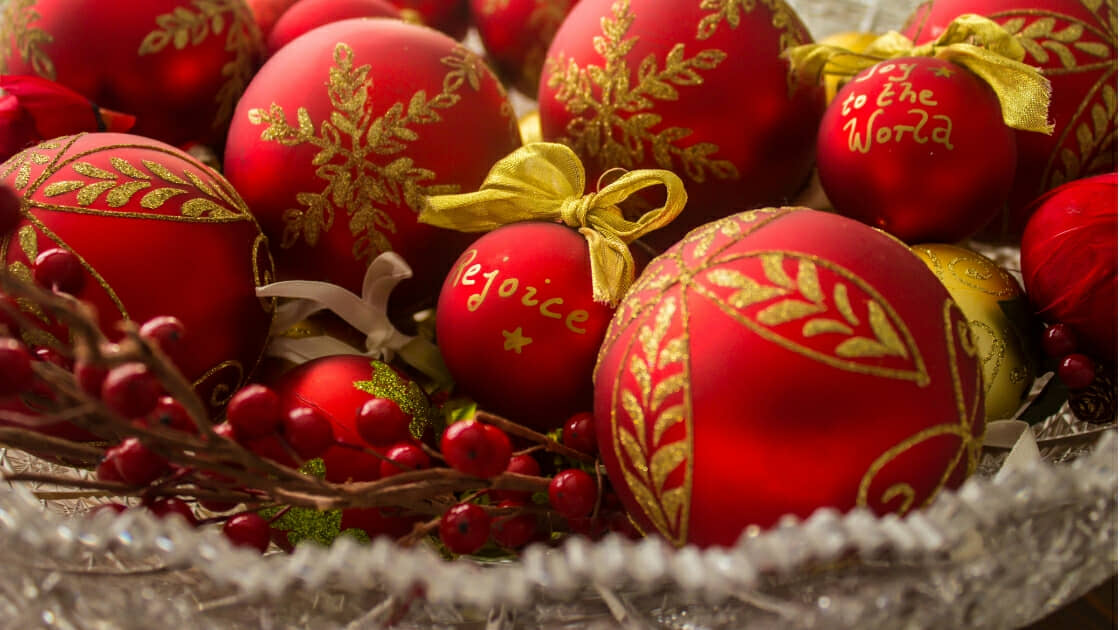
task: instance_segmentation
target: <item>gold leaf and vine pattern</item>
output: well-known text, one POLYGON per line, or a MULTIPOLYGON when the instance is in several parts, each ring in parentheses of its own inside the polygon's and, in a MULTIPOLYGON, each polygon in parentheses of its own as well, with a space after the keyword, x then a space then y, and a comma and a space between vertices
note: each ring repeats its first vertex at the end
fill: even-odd
POLYGON ((42 29, 30 26, 42 17, 34 8, 37 0, 8 0, 0 13, 0 73, 7 73, 9 61, 13 46, 25 63, 29 63, 33 72, 38 75, 53 80, 57 76, 52 60, 42 48, 54 41, 54 37, 42 29))
MULTIPOLYGON (((30 347, 47 347, 57 350, 64 350, 64 345, 55 335, 42 328, 35 326, 21 326, 20 335, 23 342, 30 347)), ((34 261, 39 253, 37 233, 33 225, 23 225, 16 234, 16 241, 27 261, 34 261)), ((25 298, 16 298, 16 304, 22 312, 46 326, 54 323, 40 305, 25 298)), ((16 260, 7 265, 8 272, 14 277, 24 282, 34 284, 33 273, 29 266, 22 261, 16 260)))
POLYGON ((1100 77, 1089 91, 1072 118, 1068 127, 1059 131, 1054 154, 1049 159, 1040 184, 1040 192, 1094 172, 1100 172, 1114 168, 1115 158, 1117 95, 1114 85, 1117 68, 1117 13, 1115 0, 1081 0, 1081 4, 1096 17, 1094 24, 1060 13, 1042 10, 1020 11, 993 14, 1006 31, 1014 35, 1027 51, 1026 62, 1038 65, 1051 65, 1042 69, 1043 75, 1052 76, 1074 73, 1099 73, 1100 77), (1071 133, 1076 141, 1075 145, 1066 146, 1071 133), (1103 6, 1106 15, 1098 15, 1103 6), (1054 57, 1058 63, 1052 64, 1054 57))
POLYGON ((790 47, 796 46, 808 42, 800 28, 799 21, 790 7, 782 0, 701 0, 700 9, 712 12, 702 19, 698 26, 696 39, 703 40, 712 37, 724 21, 732 29, 738 29, 743 14, 748 14, 754 11, 759 3, 766 7, 772 14, 771 24, 780 31, 779 42, 779 53, 790 47))
MULTIPOLYGON (((618 399, 612 409, 613 443, 627 486, 651 523, 673 544, 682 545, 686 542, 691 485, 691 466, 692 444, 689 416, 689 373, 687 368, 688 340, 686 332, 669 337, 678 308, 676 298, 670 295, 661 304, 651 324, 642 325, 636 337, 637 347, 627 352, 628 364, 624 366, 626 377, 620 372, 614 390, 618 399), (620 422, 617 413, 618 402, 625 411, 626 422, 620 422), (671 479, 683 465, 684 471, 679 482, 671 479)), ((687 331, 687 315, 682 313, 682 319, 687 331)))
POLYGON ((328 92, 334 112, 320 124, 318 132, 306 108, 296 110, 296 127, 288 122, 284 110, 274 102, 268 110, 253 108, 247 113, 252 124, 267 124, 260 138, 289 146, 309 144, 320 149, 313 159, 317 176, 327 183, 319 193, 301 192, 296 195, 301 208, 285 210, 281 247, 290 248, 302 238, 311 247, 316 246, 321 235, 332 228, 336 206, 344 210, 349 219, 349 232, 356 237, 352 252, 355 259, 367 261, 393 248, 386 234, 396 233, 395 223, 382 206, 404 204, 418 213, 426 195, 458 192, 458 187, 424 184, 437 176, 433 171, 416 166, 411 158, 398 155, 420 136, 415 127, 441 122, 440 110, 450 109, 462 99, 458 93, 465 85, 478 92, 484 73, 479 59, 461 45, 440 61, 451 70, 443 78, 441 91, 430 98, 424 89, 415 93, 407 104, 397 102, 376 119, 366 106, 373 84, 369 77, 370 65, 355 66, 352 47, 339 42, 334 49, 334 65, 329 72, 328 92), (391 160, 384 164, 374 163, 375 159, 391 160))
POLYGON ((181 195, 201 193, 207 197, 195 197, 185 201, 178 207, 181 216, 193 218, 228 219, 245 216, 248 212, 219 185, 210 185, 189 169, 184 169, 181 177, 163 165, 151 160, 143 159, 141 163, 148 173, 122 157, 115 156, 109 159, 115 173, 84 161, 76 161, 69 164, 71 171, 90 179, 80 180, 59 180, 46 185, 41 192, 49 199, 75 192, 75 201, 78 206, 89 207, 105 194, 104 203, 111 208, 122 208, 131 202, 135 195, 144 192, 139 201, 141 207, 150 210, 160 209, 169 201, 181 195), (153 187, 156 183, 153 177, 169 184, 153 187))
POLYGON ((155 54, 171 46, 178 50, 199 45, 212 35, 219 36, 225 31, 225 52, 233 54, 233 59, 221 66, 221 75, 226 79, 214 98, 219 107, 211 126, 219 129, 231 119, 238 100, 253 76, 256 56, 261 49, 261 39, 255 20, 242 0, 190 0, 195 10, 182 6, 155 18, 157 28, 146 35, 137 51, 140 56, 155 54))
POLYGON ((660 167, 673 170, 677 162, 692 181, 704 182, 709 175, 719 179, 739 178, 738 169, 730 161, 711 158, 720 149, 715 143, 701 142, 682 148, 676 142, 691 135, 693 130, 672 126, 653 131, 662 121, 662 117, 652 111, 656 101, 674 101, 680 98, 680 88, 703 84, 702 71, 717 68, 727 57, 726 52, 713 48, 705 49, 690 57, 685 58, 685 44, 677 43, 666 55, 663 67, 652 53, 640 61, 634 77, 625 57, 634 47, 639 37, 626 37, 634 19, 629 0, 615 0, 611 8, 611 16, 601 19, 602 36, 594 38, 595 51, 604 58, 604 65, 580 67, 574 59, 560 55, 546 60, 547 85, 556 91, 554 97, 573 117, 566 126, 566 137, 560 139, 578 153, 590 157, 602 168, 618 167, 633 168, 645 159, 648 145, 653 161, 660 167))

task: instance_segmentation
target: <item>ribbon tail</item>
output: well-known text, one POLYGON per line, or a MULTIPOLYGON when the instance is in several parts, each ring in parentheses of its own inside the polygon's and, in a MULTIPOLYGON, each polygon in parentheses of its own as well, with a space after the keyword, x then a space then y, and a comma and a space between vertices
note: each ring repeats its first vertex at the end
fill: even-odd
POLYGON ((1033 68, 984 49, 964 44, 940 49, 937 56, 962 66, 977 75, 991 87, 999 100, 1005 125, 1017 129, 1048 134, 1054 133, 1054 125, 1048 122, 1048 113, 1052 90, 1050 82, 1033 68))
POLYGON ((1034 433, 1026 422, 1019 420, 1001 420, 988 423, 985 435, 985 445, 1006 448, 1010 448, 1010 452, 996 476, 996 480, 1006 475, 1008 470, 1030 467, 1042 458, 1034 436, 1034 433))
POLYGON ((610 238, 606 235, 590 228, 583 228, 579 231, 588 241, 590 255, 593 297, 596 302, 607 304, 613 308, 623 299, 633 280, 634 272, 634 264, 627 245, 619 237, 610 238))
POLYGON ((317 336, 313 337, 297 338, 278 337, 273 339, 269 344, 266 350, 266 355, 286 360, 296 364, 301 364, 322 357, 340 355, 363 355, 361 351, 335 338, 327 336, 317 336))

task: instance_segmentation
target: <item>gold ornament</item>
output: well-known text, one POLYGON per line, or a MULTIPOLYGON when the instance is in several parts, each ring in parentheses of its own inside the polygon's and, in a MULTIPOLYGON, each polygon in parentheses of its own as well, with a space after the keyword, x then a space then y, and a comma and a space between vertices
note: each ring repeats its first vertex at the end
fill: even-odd
POLYGON ((1030 330, 1029 322, 1015 320, 1029 317, 1030 309, 1017 281, 1006 271, 979 253, 957 246, 941 244, 921 244, 912 248, 944 285, 969 321, 971 331, 980 356, 984 381, 986 418, 990 421, 1010 418, 1018 408, 1034 379, 1036 364, 1028 350, 1031 346, 1024 337, 1030 330))

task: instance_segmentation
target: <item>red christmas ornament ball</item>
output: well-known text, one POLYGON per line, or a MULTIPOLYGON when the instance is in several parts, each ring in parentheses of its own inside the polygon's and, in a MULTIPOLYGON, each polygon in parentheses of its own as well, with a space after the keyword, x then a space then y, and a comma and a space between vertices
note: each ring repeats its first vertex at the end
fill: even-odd
POLYGON ((1108 364, 1117 361, 1117 174, 1112 173, 1076 180, 1050 191, 1030 207, 1033 211, 1023 233, 1021 245, 1021 266, 1024 284, 1029 300, 1044 320, 1069 326, 1075 334, 1078 349, 1108 364))
POLYGON ((646 532, 658 532, 674 544, 732 545, 746 526, 772 527, 786 513, 805 518, 820 506, 846 510, 862 505, 880 514, 907 511, 927 504, 941 487, 957 487, 978 463, 984 419, 981 372, 966 318, 934 275, 898 240, 845 217, 799 207, 743 212, 697 229, 650 264, 615 313, 596 367, 595 411, 600 456, 626 510, 646 532))
POLYGON ((1030 215, 1029 205, 1043 192, 1075 179, 1115 170, 1117 163, 1116 133, 1117 55, 1116 3, 1075 0, 934 0, 920 4, 902 32, 922 45, 941 35, 947 25, 960 14, 975 13, 990 18, 1015 35, 1027 51, 1023 63, 1039 68, 1053 87, 1048 119, 1056 125, 1051 135, 1023 131, 1015 131, 1018 146, 1014 185, 1005 208, 979 235, 986 239, 1017 241, 1030 215))
MULTIPOLYGON (((546 59, 539 89, 540 123, 544 140, 569 144, 584 161, 592 184, 609 168, 666 168, 684 179, 690 203, 672 225, 642 239, 656 246, 667 247, 695 226, 746 208, 780 203, 793 197, 808 181, 813 163, 813 143, 825 100, 821 86, 792 83, 788 61, 780 56, 787 48, 811 42, 807 31, 791 8, 781 0, 745 3, 711 3, 688 0, 583 0, 573 8, 554 37, 546 59)), ((654 208, 657 200, 645 199, 654 208)))
POLYGON ((564 225, 542 222, 525 222, 504 226, 476 240, 455 263, 441 290, 436 315, 436 334, 441 353, 460 390, 477 401, 483 408, 539 429, 554 428, 575 412, 590 408, 592 391, 591 374, 597 352, 613 310, 593 300, 589 252, 585 237, 564 225))
POLYGON ((908 242, 955 242, 975 232, 995 216, 1008 193, 1014 176, 1015 140, 1012 130, 1004 124, 1000 104, 990 86, 964 68, 940 59, 923 57, 887 60, 863 71, 838 92, 821 121, 817 147, 818 167, 822 188, 838 212, 889 232, 908 242))
POLYGON ((82 94, 100 106, 138 117, 130 132, 178 145, 191 141, 220 145, 238 100, 259 63, 263 49, 258 28, 244 0, 220 0, 212 3, 198 0, 149 0, 139 3, 90 0, 39 0, 7 3, 0 20, 4 23, 5 41, 0 41, 0 74, 33 74, 51 79, 82 94))
POLYGON ((406 20, 424 25, 440 31, 457 40, 462 40, 466 35, 470 26, 470 12, 468 0, 388 0, 402 11, 402 15, 406 20))
POLYGON ((480 58, 459 44, 430 29, 393 20, 352 19, 321 27, 278 51, 257 74, 238 106, 225 154, 225 173, 256 213, 273 244, 281 277, 328 281, 358 293, 368 264, 380 253, 394 250, 410 264, 414 276, 394 290, 393 301, 396 311, 433 296, 451 264, 471 237, 421 224, 415 220, 426 193, 476 191, 493 163, 519 146, 517 122, 502 87, 480 58))
POLYGON ((383 17, 388 18, 400 18, 400 11, 387 0, 302 0, 282 14, 275 24, 266 40, 268 55, 272 55, 285 45, 303 34, 321 26, 346 19, 383 17))
POLYGON ((245 0, 259 29, 262 39, 267 40, 275 24, 285 11, 297 2, 297 0, 245 0))
MULTIPOLYGON (((104 333, 119 339, 118 320, 127 319, 142 323, 161 315, 178 318, 190 340, 190 352, 176 353, 176 366, 214 410, 243 383, 261 357, 272 315, 272 302, 256 298, 254 288, 272 281, 273 269, 267 241, 244 202, 220 175, 182 151, 156 140, 126 134, 94 133, 54 139, 21 152, 0 167, 0 182, 11 186, 24 200, 24 216, 20 227, 3 241, 3 263, 11 274, 30 281, 34 262, 41 252, 56 248, 75 255, 85 276, 74 296, 94 306, 104 333)), ((19 331, 29 345, 62 349, 70 337, 64 325, 42 321, 32 310, 26 319, 40 326, 19 331)))
POLYGON ((472 19, 484 47, 499 73, 523 93, 536 97, 546 52, 561 23, 578 0, 470 0, 470 6, 472 19))

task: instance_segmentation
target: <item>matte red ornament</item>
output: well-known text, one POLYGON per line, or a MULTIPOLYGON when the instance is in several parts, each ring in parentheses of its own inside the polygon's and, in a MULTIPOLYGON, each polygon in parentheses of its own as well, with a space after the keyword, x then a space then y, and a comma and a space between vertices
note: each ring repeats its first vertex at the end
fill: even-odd
POLYGON ((492 164, 519 145, 517 122, 500 84, 478 56, 436 31, 398 21, 354 19, 323 26, 279 51, 257 74, 238 107, 225 154, 225 173, 254 210, 273 243, 281 277, 329 281, 358 293, 368 264, 380 253, 394 250, 410 264, 414 275, 393 291, 393 307, 399 312, 431 297, 470 237, 415 222, 425 194, 477 190, 492 164))
POLYGON ((1065 324, 1074 330, 1078 350, 1107 363, 1115 363, 1117 354, 1117 174, 1112 173, 1073 181, 1049 192, 1031 206, 1032 213, 1023 233, 1021 247, 1021 266, 1027 297, 1041 318, 1048 322, 1065 324))
MULTIPOLYGON (((85 278, 75 296, 96 308, 102 330, 113 340, 121 336, 116 323, 123 318, 143 323, 157 316, 174 316, 191 336, 191 351, 176 354, 177 366, 214 411, 245 381, 263 352, 272 311, 271 301, 257 299, 254 288, 272 281, 273 269, 265 237, 240 197, 220 175, 178 149, 151 139, 125 134, 101 133, 61 137, 19 153, 0 167, 0 181, 13 187, 23 200, 25 213, 19 229, 0 242, 3 263, 14 276, 30 281, 32 265, 41 252, 56 248, 72 253, 79 261, 85 278)), ((27 311, 27 320, 41 325, 19 331, 28 345, 64 348, 70 335, 63 325, 43 322, 33 311, 27 311)))
POLYGON ((587 240, 578 232, 563 225, 543 222, 525 222, 506 225, 479 238, 456 262, 441 291, 436 316, 436 337, 444 360, 460 391, 476 400, 483 408, 539 429, 555 428, 576 411, 590 408, 592 390, 591 373, 598 350, 613 310, 593 300, 587 240))
POLYGON ((674 544, 732 545, 746 526, 772 527, 784 513, 804 518, 821 506, 847 511, 861 505, 879 514, 900 513, 926 505, 942 487, 956 487, 977 467, 985 418, 980 368, 967 321, 941 283, 909 249, 888 235, 842 216, 797 207, 744 212, 699 228, 650 264, 613 317, 596 369, 595 411, 600 456, 624 507, 645 532, 658 532, 674 544))
POLYGON ((400 18, 400 11, 387 0, 302 0, 284 12, 276 22, 266 40, 268 55, 272 55, 285 45, 301 35, 321 26, 346 19, 357 18, 400 18))
POLYGON ((462 40, 466 35, 470 26, 470 13, 468 0, 389 0, 402 11, 402 16, 409 21, 427 26, 442 32, 457 40, 462 40))
POLYGON ((1015 133, 1018 147, 1014 186, 1005 208, 978 236, 987 239, 1017 242, 1030 215, 1029 206, 1040 194, 1063 183, 1091 175, 1115 170, 1117 163, 1117 40, 1115 0, 1092 2, 1084 0, 932 0, 923 3, 915 10, 903 32, 918 44, 925 44, 939 36, 950 22, 960 14, 975 13, 990 18, 1014 34, 1026 50, 1025 63, 1039 68, 1042 75, 1051 81, 1053 91, 1049 111, 1049 119, 1056 124, 1054 133, 1049 135, 1019 130, 1015 133))
POLYGON ((471 17, 489 58, 501 76, 526 95, 536 97, 546 53, 552 40, 565 17, 578 0, 470 0, 471 17))
POLYGON ((864 70, 838 92, 822 119, 817 147, 818 168, 823 189, 838 212, 894 234, 906 242, 954 242, 969 236, 993 218, 1006 198, 1014 176, 1015 138, 1011 129, 1004 124, 999 100, 989 86, 963 67, 934 57, 891 59, 864 70))
MULTIPOLYGON (((808 181, 813 161, 813 142, 825 101, 821 86, 793 84, 787 61, 780 56, 787 48, 811 42, 808 33, 793 10, 781 0, 712 3, 689 0, 583 0, 573 8, 556 35, 549 50, 539 88, 541 130, 544 140, 570 145, 585 163, 590 187, 610 168, 668 168, 682 177, 688 190, 689 207, 669 226, 642 239, 663 249, 696 225, 747 208, 781 203, 793 197, 808 181)), ((657 199, 643 199, 653 207, 657 199)))
POLYGON ((4 27, 0 44, 0 74, 35 74, 57 82, 110 109, 137 116, 134 133, 179 145, 192 140, 220 146, 237 101, 260 61, 263 48, 258 29, 244 0, 148 0, 139 3, 92 0, 40 0, 7 3, 0 15, 4 27))
POLYGON ((275 24, 285 11, 297 2, 297 0, 244 0, 249 8, 263 40, 267 40, 275 24))

